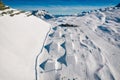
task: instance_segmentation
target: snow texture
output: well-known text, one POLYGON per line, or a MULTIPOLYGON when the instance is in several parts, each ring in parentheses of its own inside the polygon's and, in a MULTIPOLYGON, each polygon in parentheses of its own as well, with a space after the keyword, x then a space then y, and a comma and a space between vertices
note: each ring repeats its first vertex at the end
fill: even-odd
POLYGON ((37 80, 119 80, 120 78, 120 28, 120 8, 118 7, 111 7, 109 8, 101 9, 89 12, 84 12, 84 13, 80 15, 59 17, 55 19, 48 20, 49 23, 53 26, 49 32, 44 45, 45 46, 39 56, 37 64, 39 65, 40 64, 48 59, 52 60, 51 61, 51 64, 50 64, 46 63, 47 66, 49 66, 49 71, 44 70, 37 66, 37 71, 38 75, 37 76, 37 80), (51 68, 51 65, 52 65, 53 68, 51 68), (42 72, 42 73, 39 72, 43 71, 42 72), (73 26, 68 26, 71 25, 73 26), (45 47, 47 46, 48 48, 45 47))
POLYGON ((49 23, 44 22, 40 19, 33 16, 28 12, 21 12, 17 10, 12 9, 1 11, 0 12, 1 13, 0 18, 0 52, 0 80, 56 80, 119 80, 120 78, 120 7, 110 7, 108 8, 95 10, 87 12, 84 12, 80 14, 72 16, 67 16, 55 18, 46 21, 49 23), (8 13, 12 10, 11 14, 8 13))

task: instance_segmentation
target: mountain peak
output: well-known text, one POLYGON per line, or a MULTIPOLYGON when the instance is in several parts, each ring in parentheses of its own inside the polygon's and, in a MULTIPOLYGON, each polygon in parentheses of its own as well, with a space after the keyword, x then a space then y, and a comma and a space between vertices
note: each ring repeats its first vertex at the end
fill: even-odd
POLYGON ((47 11, 45 10, 35 10, 31 12, 33 13, 32 14, 42 19, 50 19, 54 17, 54 16, 47 11))
POLYGON ((116 7, 120 7, 120 3, 115 6, 116 7))

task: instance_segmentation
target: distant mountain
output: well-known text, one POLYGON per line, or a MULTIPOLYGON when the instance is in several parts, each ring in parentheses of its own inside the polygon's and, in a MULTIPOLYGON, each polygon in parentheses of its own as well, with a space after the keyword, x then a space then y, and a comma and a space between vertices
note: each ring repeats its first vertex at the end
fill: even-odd
POLYGON ((42 19, 50 19, 55 17, 51 14, 47 12, 49 11, 43 10, 33 10, 35 11, 31 11, 33 15, 34 15, 42 19))
POLYGON ((114 7, 110 7, 102 8, 94 10, 86 11, 80 12, 82 13, 75 14, 75 16, 83 16, 94 13, 101 12, 111 11, 116 9, 120 9, 119 5, 120 7, 120 4, 118 4, 118 5, 114 7))
POLYGON ((120 2, 119 4, 114 7, 120 7, 120 2))

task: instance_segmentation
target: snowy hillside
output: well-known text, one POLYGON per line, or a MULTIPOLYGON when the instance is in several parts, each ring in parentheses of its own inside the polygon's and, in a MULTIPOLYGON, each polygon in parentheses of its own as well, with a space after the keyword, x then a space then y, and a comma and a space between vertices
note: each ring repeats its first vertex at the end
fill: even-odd
POLYGON ((42 20, 34 16, 30 15, 30 13, 29 12, 25 12, 13 9, 10 8, 10 9, 1 10, 0 13, 0 80, 35 80, 35 60, 37 55, 42 47, 46 34, 48 31, 50 27, 50 25, 42 20))
POLYGON ((37 79, 35 80, 119 80, 120 78, 120 8, 118 7, 109 7, 111 8, 107 8, 93 11, 86 13, 83 14, 85 15, 81 15, 66 17, 60 17, 56 19, 48 21, 51 25, 52 23, 52 27, 48 34, 43 47, 37 59, 36 70, 37 79))
POLYGON ((120 78, 120 7, 113 7, 85 12, 72 16, 67 16, 55 18, 46 21, 48 22, 48 23, 38 18, 36 18, 42 15, 44 20, 45 19, 44 15, 48 14, 43 11, 36 11, 31 14, 31 12, 27 12, 10 8, 7 8, 7 9, 3 7, 0 11, 0 80, 119 80, 120 78), (35 16, 31 15, 34 14, 35 16))

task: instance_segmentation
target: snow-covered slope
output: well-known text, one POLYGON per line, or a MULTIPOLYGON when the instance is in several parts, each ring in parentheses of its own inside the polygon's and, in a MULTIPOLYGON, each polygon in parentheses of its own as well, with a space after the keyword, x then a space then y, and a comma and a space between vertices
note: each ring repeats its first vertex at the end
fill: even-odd
POLYGON ((36 80, 119 80, 120 78, 120 8, 118 7, 112 7, 110 8, 102 9, 93 11, 86 14, 83 15, 85 16, 80 16, 60 17, 52 21, 49 21, 53 26, 49 32, 46 39, 43 47, 39 55, 38 54, 36 70, 37 78, 36 80))
POLYGON ((30 12, 26 12, 13 9, 8 9, 0 11, 0 80, 119 80, 120 78, 120 7, 111 7, 109 8, 101 9, 88 12, 85 12, 80 15, 72 16, 61 17, 54 19, 48 20, 48 21, 52 26, 40 19, 33 16, 30 12))
POLYGON ((50 25, 42 20, 36 17, 31 15, 31 17, 29 12, 25 12, 13 9, 9 8, 11 9, 8 9, 0 11, 0 80, 35 80, 35 61, 36 57, 40 51, 40 49, 41 49, 46 35, 50 28, 50 25))

